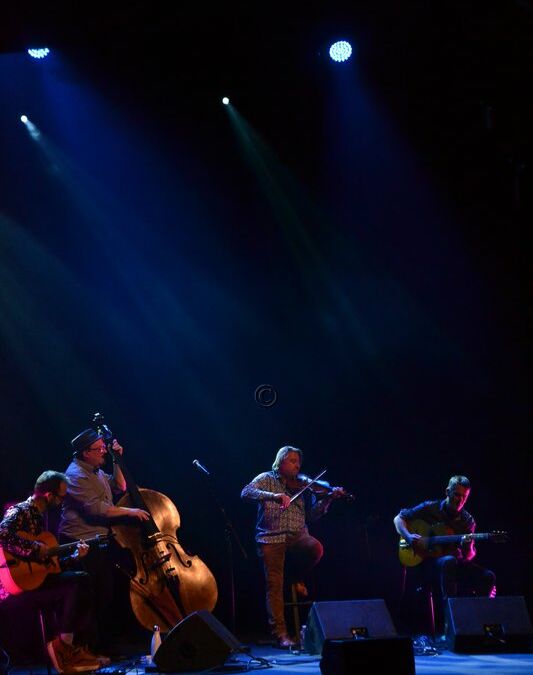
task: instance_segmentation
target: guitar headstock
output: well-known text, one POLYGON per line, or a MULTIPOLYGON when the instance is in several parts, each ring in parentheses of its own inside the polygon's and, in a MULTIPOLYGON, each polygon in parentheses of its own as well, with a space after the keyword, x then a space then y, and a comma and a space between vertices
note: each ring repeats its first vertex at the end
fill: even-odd
POLYGON ((489 534, 489 540, 494 543, 505 543, 509 541, 509 536, 507 532, 503 531, 494 531, 489 534))

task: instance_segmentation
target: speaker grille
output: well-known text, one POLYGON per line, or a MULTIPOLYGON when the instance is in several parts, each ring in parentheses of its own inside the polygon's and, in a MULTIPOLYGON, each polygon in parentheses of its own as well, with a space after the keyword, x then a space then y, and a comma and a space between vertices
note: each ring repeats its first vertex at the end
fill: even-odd
POLYGON ((533 645, 533 629, 523 595, 492 598, 473 598, 465 597, 449 598, 446 607, 446 635, 449 648, 453 651, 471 652, 482 651, 492 652, 501 651, 530 651, 533 645))
POLYGON ((231 651, 239 649, 241 644, 234 635, 210 613, 204 610, 200 610, 191 614, 174 626, 162 642, 154 657, 154 661, 160 672, 181 672, 211 669, 223 665, 231 651))
POLYGON ((374 599, 370 600, 338 601, 314 602, 310 611, 304 640, 306 649, 309 653, 316 654, 321 652, 324 640, 331 640, 354 639, 354 634, 367 638, 383 638, 396 637, 397 633, 384 599, 374 599))

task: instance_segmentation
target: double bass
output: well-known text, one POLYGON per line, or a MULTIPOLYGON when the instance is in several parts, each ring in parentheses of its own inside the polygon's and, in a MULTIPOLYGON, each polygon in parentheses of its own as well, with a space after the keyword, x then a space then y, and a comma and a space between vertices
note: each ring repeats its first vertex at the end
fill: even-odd
POLYGON ((100 413, 96 413, 93 419, 94 428, 105 440, 108 452, 120 468, 126 480, 127 493, 117 502, 117 506, 139 508, 151 514, 148 520, 132 524, 131 519, 120 519, 111 527, 116 539, 121 546, 130 550, 135 560, 135 573, 130 573, 130 600, 132 609, 139 623, 148 630, 152 630, 154 625, 158 625, 162 632, 166 632, 192 612, 202 610, 212 611, 216 605, 218 594, 216 580, 207 566, 199 557, 186 551, 178 541, 177 534, 181 521, 179 513, 175 505, 166 495, 150 489, 138 487, 125 465, 121 455, 113 451, 113 435, 100 413))

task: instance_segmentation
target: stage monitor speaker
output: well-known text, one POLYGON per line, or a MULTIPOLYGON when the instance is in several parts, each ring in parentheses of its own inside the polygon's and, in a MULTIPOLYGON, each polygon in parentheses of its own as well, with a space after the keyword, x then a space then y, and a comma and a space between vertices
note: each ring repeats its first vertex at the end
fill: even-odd
POLYGON ((387 638, 365 638, 345 640, 326 640, 323 645, 320 669, 322 675, 348 675, 383 672, 398 675, 415 675, 415 661, 412 640, 408 637, 391 637, 387 638))
POLYGON ((154 662, 160 672, 180 672, 204 670, 222 666, 231 652, 240 649, 241 644, 234 635, 209 612, 204 609, 190 614, 172 628, 164 639, 154 655, 154 662))
POLYGON ((313 602, 308 615, 304 638, 304 645, 307 652, 311 654, 320 654, 325 640, 336 640, 360 638, 383 638, 396 637, 397 633, 386 605, 384 599, 313 602))
POLYGON ((523 595, 493 598, 483 597, 457 597, 448 599, 446 607, 446 636, 448 648, 456 652, 466 652, 531 651, 533 644, 533 629, 523 595))

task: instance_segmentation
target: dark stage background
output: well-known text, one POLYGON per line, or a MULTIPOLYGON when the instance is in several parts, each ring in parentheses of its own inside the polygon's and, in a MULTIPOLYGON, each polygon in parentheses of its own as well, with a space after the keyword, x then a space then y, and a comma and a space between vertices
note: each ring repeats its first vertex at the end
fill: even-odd
POLYGON ((326 478, 356 494, 356 503, 338 502, 314 529, 327 550, 313 581, 319 599, 383 597, 394 604, 400 588, 393 517, 401 507, 442 496, 450 474, 466 474, 474 484, 468 508, 477 517, 478 531, 507 530, 511 541, 504 546, 478 545, 478 560, 496 570, 500 595, 530 595, 530 405, 528 367, 529 257, 525 239, 531 221, 533 16, 530 2, 375 3, 223 3, 219 9, 174 9, 159 3, 113 3, 100 12, 88 4, 49 3, 6 11, 0 67, 1 108, 0 323, 2 465, 0 496, 3 503, 27 497, 36 476, 46 468, 64 469, 70 459, 69 440, 101 411, 125 449, 127 462, 139 484, 168 494, 181 512, 180 540, 203 558, 217 577, 221 597, 215 615, 230 621, 224 523, 203 477, 191 465, 196 457, 212 472, 214 486, 250 557, 245 561, 235 547, 237 630, 264 630, 263 583, 253 544, 254 507, 239 501, 241 486, 270 466, 277 448, 290 443, 303 449, 308 474, 327 468, 326 478), (348 64, 335 65, 327 58, 327 44, 339 36, 352 40, 356 52, 348 64), (257 386, 267 383, 278 391, 276 405, 262 407, 253 396, 257 386), (34 62, 21 51, 31 42, 56 48, 47 60, 34 62), (32 136, 18 118, 24 112, 35 126, 32 136))

